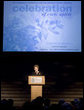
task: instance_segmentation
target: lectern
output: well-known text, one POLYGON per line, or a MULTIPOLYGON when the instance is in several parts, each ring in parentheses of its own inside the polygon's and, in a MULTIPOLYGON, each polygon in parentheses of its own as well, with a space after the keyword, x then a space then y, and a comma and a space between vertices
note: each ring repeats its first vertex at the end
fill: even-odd
POLYGON ((40 96, 42 96, 42 86, 45 85, 45 76, 28 76, 28 84, 31 85, 31 101, 37 97, 40 96))

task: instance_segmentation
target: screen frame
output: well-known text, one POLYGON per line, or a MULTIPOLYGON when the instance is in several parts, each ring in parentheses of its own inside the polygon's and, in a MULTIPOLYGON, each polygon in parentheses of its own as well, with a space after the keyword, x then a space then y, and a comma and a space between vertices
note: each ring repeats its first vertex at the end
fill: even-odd
POLYGON ((20 53, 20 54, 31 54, 34 53, 35 54, 36 53, 36 54, 42 54, 43 53, 43 54, 46 53, 46 54, 53 54, 53 53, 56 53, 56 54, 80 54, 81 55, 83 53, 82 30, 83 28, 82 28, 82 25, 83 23, 82 23, 82 19, 84 19, 82 18, 83 16, 82 16, 82 9, 83 9, 83 5, 81 0, 81 51, 80 52, 57 52, 57 51, 54 51, 54 52, 51 51, 3 51, 3 31, 4 31, 3 23, 4 24, 4 1, 1 2, 1 15, 2 17, 1 17, 1 27, 0 27, 1 28, 1 36, 2 36, 0 41, 1 41, 1 49, 0 49, 2 54, 5 54, 6 53, 6 54, 10 54, 11 53, 11 54, 19 54, 20 53), (2 27, 3 27, 3 28, 2 27))

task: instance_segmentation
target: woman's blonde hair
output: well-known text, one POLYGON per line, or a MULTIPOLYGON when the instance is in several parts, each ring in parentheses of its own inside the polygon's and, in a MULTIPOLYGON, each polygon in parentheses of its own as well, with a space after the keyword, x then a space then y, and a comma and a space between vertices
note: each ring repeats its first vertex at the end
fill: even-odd
POLYGON ((34 69, 36 66, 39 70, 39 65, 34 65, 34 69))

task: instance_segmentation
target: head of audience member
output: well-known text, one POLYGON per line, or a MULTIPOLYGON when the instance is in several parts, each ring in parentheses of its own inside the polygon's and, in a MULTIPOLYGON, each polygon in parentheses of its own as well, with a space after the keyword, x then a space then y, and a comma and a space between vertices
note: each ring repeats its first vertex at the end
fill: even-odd
POLYGON ((64 99, 60 99, 58 103, 60 105, 64 104, 65 100, 64 99))

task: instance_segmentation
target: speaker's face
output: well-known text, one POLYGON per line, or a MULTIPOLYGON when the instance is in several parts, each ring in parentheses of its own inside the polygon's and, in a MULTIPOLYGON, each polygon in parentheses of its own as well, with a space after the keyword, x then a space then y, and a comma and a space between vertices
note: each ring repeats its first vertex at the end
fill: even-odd
POLYGON ((34 67, 34 70, 37 71, 38 71, 38 67, 34 67))

